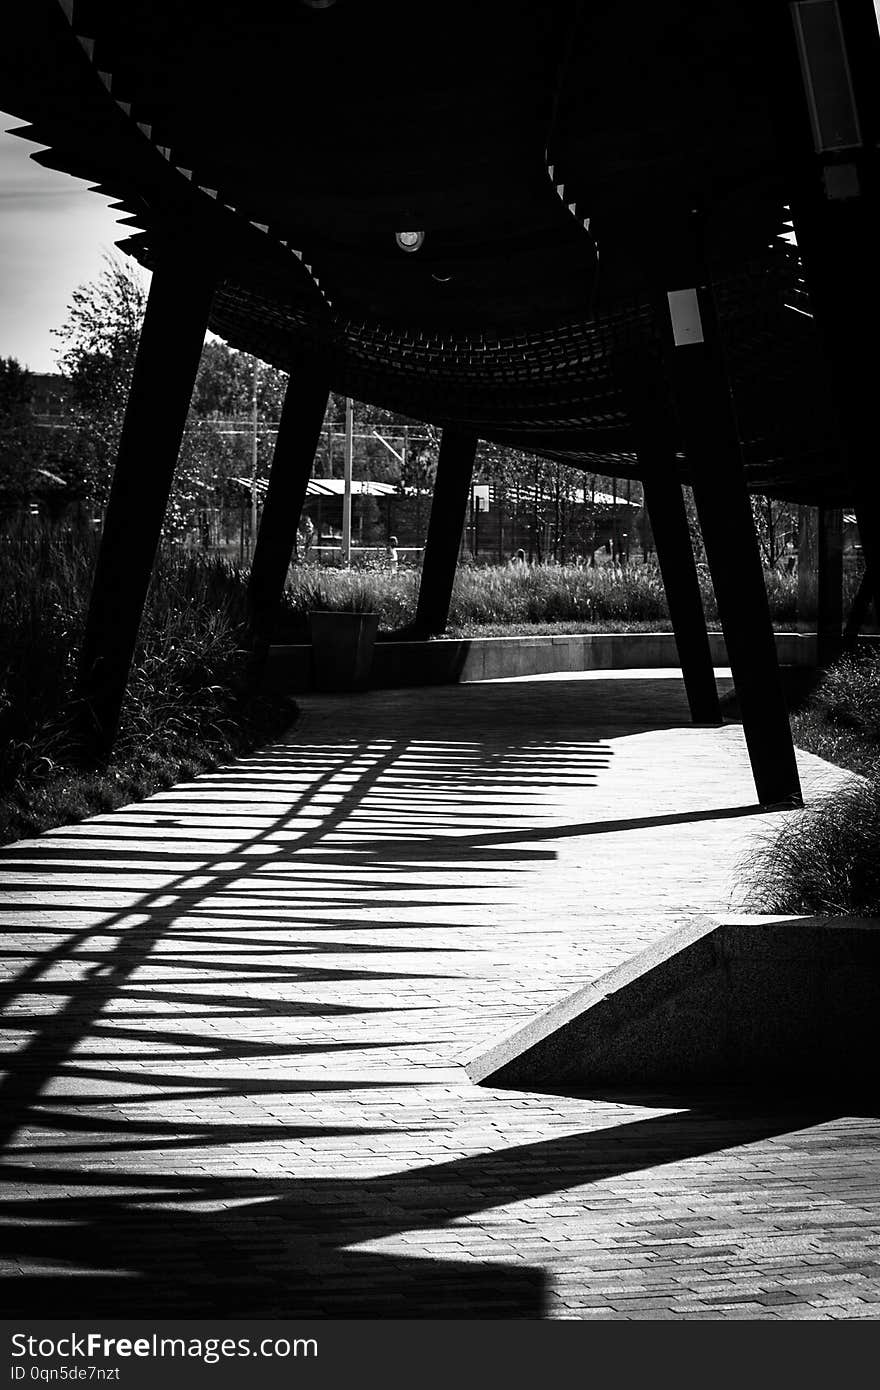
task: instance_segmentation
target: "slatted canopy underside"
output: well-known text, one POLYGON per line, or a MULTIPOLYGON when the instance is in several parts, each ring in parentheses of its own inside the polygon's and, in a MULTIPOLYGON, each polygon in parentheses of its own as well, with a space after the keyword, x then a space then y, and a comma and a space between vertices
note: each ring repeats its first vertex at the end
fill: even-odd
POLYGON ((664 271, 674 264, 680 209, 702 209, 750 485, 804 500, 843 498, 824 370, 796 251, 787 237, 786 173, 779 145, 773 44, 761 42, 765 7, 743 0, 716 9, 690 0, 635 4, 478 0, 465 4, 340 1, 319 11, 294 0, 198 0, 183 7, 168 0, 18 0, 9 13, 0 61, 0 105, 28 122, 19 133, 45 148, 33 157, 112 194, 131 233, 121 245, 149 267, 174 243, 217 262, 220 276, 210 327, 230 342, 288 370, 323 357, 333 389, 437 423, 467 425, 481 435, 581 467, 625 475, 641 472, 621 387, 620 362, 657 355, 664 271), (401 252, 394 232, 418 229, 426 234, 418 252, 401 252))

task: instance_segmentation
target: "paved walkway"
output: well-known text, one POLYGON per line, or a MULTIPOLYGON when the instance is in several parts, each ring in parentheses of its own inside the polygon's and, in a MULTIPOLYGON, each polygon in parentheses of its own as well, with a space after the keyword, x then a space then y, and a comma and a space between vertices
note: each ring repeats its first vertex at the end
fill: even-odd
MULTIPOLYGON (((680 683, 671 672, 608 673, 304 700, 304 716, 289 741, 142 803, 1 851, 6 1073, 3 1089, 4 1307, 36 1314, 650 1318, 874 1317, 880 1297, 877 1117, 779 1097, 761 1102, 739 1093, 552 1095, 473 1087, 460 1066, 461 1056, 689 917, 733 906, 745 847, 778 817, 756 813, 740 727, 689 728, 680 683)), ((807 755, 800 759, 807 791, 841 774, 807 755)))

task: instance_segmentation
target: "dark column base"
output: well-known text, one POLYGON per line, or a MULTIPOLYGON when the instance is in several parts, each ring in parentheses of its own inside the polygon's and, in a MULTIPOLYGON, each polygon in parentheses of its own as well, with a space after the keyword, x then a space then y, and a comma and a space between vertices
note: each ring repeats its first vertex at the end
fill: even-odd
POLYGON ((476 435, 469 431, 447 427, 443 431, 435 486, 425 550, 414 631, 415 635, 426 636, 442 633, 447 625, 461 540, 467 512, 477 441, 476 435))

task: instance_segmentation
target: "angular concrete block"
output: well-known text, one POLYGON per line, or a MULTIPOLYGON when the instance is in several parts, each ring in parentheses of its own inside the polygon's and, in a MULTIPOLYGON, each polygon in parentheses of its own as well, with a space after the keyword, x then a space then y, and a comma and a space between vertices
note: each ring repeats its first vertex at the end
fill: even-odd
POLYGON ((472 1080, 519 1087, 596 1086, 783 1079, 795 1083, 876 1084, 876 1025, 880 1012, 880 920, 743 916, 726 919, 706 919, 683 926, 600 979, 577 991, 464 1062, 472 1080))

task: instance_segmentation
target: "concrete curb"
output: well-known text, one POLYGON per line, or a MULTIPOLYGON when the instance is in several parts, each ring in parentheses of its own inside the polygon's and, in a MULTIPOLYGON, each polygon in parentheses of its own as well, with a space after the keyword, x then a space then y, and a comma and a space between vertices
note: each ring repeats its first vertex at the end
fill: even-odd
MULTIPOLYGON (((374 649, 370 688, 394 688, 455 683, 572 671, 619 669, 673 668, 680 665, 673 633, 598 633, 535 637, 499 637, 411 642, 378 642, 374 649)), ((313 688, 311 646, 303 644, 271 647, 263 684, 266 691, 304 692, 313 688)), ((780 665, 811 666, 816 662, 816 638, 815 633, 781 632, 775 635, 780 665)), ((709 634, 714 665, 725 666, 729 663, 722 634, 709 634)))

